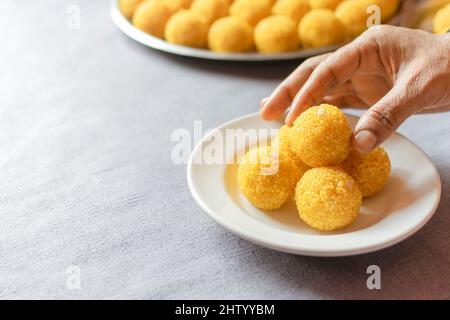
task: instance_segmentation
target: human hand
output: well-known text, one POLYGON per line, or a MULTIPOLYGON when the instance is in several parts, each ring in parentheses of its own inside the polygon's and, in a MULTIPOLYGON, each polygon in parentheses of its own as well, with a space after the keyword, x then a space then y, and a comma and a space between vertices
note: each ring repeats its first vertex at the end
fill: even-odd
POLYGON ((356 149, 362 153, 370 152, 389 137, 409 116, 420 111, 441 108, 450 108, 450 35, 438 36, 422 31, 384 25, 371 28, 351 43, 332 53, 308 59, 277 87, 270 97, 262 100, 261 116, 268 121, 279 118, 287 108, 291 106, 285 122, 290 126, 305 109, 323 102, 340 106, 370 109, 359 120, 354 130, 354 140, 356 149))

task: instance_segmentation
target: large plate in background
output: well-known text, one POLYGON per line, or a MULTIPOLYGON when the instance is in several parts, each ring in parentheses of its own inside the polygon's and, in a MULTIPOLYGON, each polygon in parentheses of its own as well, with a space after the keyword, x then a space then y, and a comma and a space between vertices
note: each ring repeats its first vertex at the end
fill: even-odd
POLYGON ((304 49, 292 52, 277 54, 245 53, 218 53, 204 49, 199 49, 171 44, 165 41, 141 31, 133 26, 128 19, 123 16, 119 8, 119 0, 111 0, 111 6, 110 10, 112 20, 121 31, 131 38, 144 45, 154 49, 178 55, 212 60, 233 61, 266 61, 289 60, 306 58, 332 51, 338 48, 337 46, 317 49, 304 49))
MULTIPOLYGON (((262 120, 259 114, 252 114, 231 121, 212 131, 201 140, 192 153, 187 169, 188 184, 193 197, 202 209, 215 221, 234 233, 248 240, 272 249, 301 255, 329 257, 348 256, 372 252, 386 248, 402 241, 415 233, 429 221, 438 206, 441 194, 441 184, 438 171, 431 161, 420 148, 397 132, 383 144, 391 159, 392 171, 386 186, 378 195, 364 199, 360 214, 354 223, 341 230, 333 232, 321 232, 308 227, 299 217, 293 200, 276 211, 264 211, 255 208, 244 198, 239 190, 236 177, 237 161, 232 161, 228 164, 204 163, 196 163, 195 159, 202 159, 202 150, 207 151, 206 147, 217 145, 217 150, 222 150, 231 143, 234 147, 231 156, 239 153, 245 146, 235 146, 235 142, 226 142, 226 130, 268 130, 279 129, 283 123, 278 121, 268 122, 262 120), (212 139, 219 131, 225 139, 212 139)), ((346 116, 353 127, 358 119, 353 116, 346 116)), ((246 146, 254 146, 257 141, 250 139, 246 146)))

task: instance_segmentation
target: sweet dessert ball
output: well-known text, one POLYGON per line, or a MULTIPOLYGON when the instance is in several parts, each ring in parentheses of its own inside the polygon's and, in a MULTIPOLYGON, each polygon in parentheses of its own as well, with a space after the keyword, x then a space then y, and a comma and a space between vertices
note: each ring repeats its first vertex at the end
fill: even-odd
POLYGON ((297 209, 301 219, 306 223, 312 227, 324 231, 332 231, 341 229, 349 225, 356 219, 359 214, 362 200, 362 195, 358 185, 350 175, 339 169, 331 167, 321 167, 312 169, 306 172, 297 184, 295 194, 295 198, 297 209))
POLYGON ((360 0, 356 1, 345 1, 340 4, 336 9, 335 14, 344 26, 347 32, 348 36, 353 38, 358 36, 362 33, 368 28, 367 24, 370 13, 366 12, 369 6, 373 5, 373 0, 360 0))
POLYGON ((171 15, 171 11, 164 3, 157 1, 144 1, 137 7, 133 15, 132 20, 133 25, 139 29, 154 36, 161 38, 164 38, 164 32, 166 24, 169 19, 171 15))
POLYGON ((347 158, 350 152, 352 131, 344 114, 337 107, 323 103, 322 105, 309 108, 296 119, 292 128, 291 150, 298 156, 308 165, 314 167, 333 165, 339 164, 347 158))
POLYGON ((208 26, 202 18, 193 12, 186 10, 181 10, 172 16, 167 23, 165 30, 165 37, 168 42, 175 44, 199 48, 205 48, 207 43, 208 26))
POLYGON ((299 37, 303 45, 306 47, 314 48, 335 45, 344 42, 346 38, 346 34, 345 29, 341 22, 339 21, 331 10, 325 9, 315 9, 317 10, 312 10, 307 13, 300 22, 298 29, 299 37))
POLYGON ((245 52, 252 51, 254 47, 253 30, 251 26, 244 20, 234 17, 229 16, 220 19, 213 23, 208 34, 208 41, 209 47, 212 51, 221 52, 245 52))
POLYGON ((266 146, 253 149, 246 154, 240 163, 237 174, 238 185, 241 191, 248 200, 256 207, 265 210, 274 210, 279 208, 289 200, 291 199, 295 191, 295 187, 297 182, 300 177, 299 170, 292 159, 279 155, 277 151, 273 151, 270 147, 266 146))
POLYGON ((434 33, 439 34, 443 34, 450 30, 450 3, 439 10, 436 14, 433 23, 433 29, 434 33))
POLYGON ((270 16, 259 22, 255 29, 255 43, 259 52, 266 53, 277 53, 295 50, 299 47, 299 42, 296 23, 290 18, 283 16, 270 16))
POLYGON ((309 0, 310 5, 312 9, 324 9, 335 10, 336 8, 343 0, 309 0))
POLYGON ((379 147, 369 153, 364 155, 361 155, 354 151, 352 151, 349 157, 342 163, 341 168, 354 178, 358 185, 362 193, 363 197, 368 197, 374 195, 383 189, 389 177, 391 168, 390 160, 387 154, 383 148, 379 147))
POLYGON ((281 15, 286 16, 292 19, 297 23, 301 20, 306 13, 310 10, 310 6, 308 0, 278 0, 272 8, 272 14, 277 15, 281 15))
POLYGON ((362 199, 361 192, 357 184, 350 175, 337 168, 331 167, 323 167, 308 170, 299 181, 295 190, 295 201, 300 218, 309 225, 314 228, 324 231, 332 231, 341 229, 349 225, 358 217, 362 199))
POLYGON ((191 6, 191 10, 203 18, 208 25, 220 18, 227 16, 229 11, 229 6, 228 0, 194 0, 191 6))
POLYGON ((297 166, 300 171, 300 177, 308 170, 312 168, 304 163, 291 149, 291 145, 292 133, 293 129, 286 125, 283 125, 274 139, 271 144, 273 148, 278 148, 279 153, 281 156, 285 156, 289 157, 294 160, 297 166))
POLYGON ((143 0, 120 0, 119 3, 119 7, 122 13, 127 19, 131 19, 135 10, 137 7, 142 1, 143 0))
POLYGON ((230 11, 230 15, 240 18, 248 22, 252 27, 256 26, 258 22, 271 14, 272 1, 268 0, 235 0, 231 6, 230 11))
POLYGON ((170 9, 172 12, 173 13, 183 9, 189 9, 193 1, 194 0, 144 0, 147 1, 161 1, 165 3, 170 9))

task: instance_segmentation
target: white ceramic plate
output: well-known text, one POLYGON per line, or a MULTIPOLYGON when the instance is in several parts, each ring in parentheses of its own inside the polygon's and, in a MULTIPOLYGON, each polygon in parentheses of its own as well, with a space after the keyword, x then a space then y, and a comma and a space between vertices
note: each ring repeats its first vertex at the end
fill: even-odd
MULTIPOLYGON (((240 193, 236 179, 237 164, 204 163, 213 162, 213 158, 204 156, 218 147, 229 148, 226 159, 228 163, 245 149, 255 145, 263 136, 249 138, 246 142, 231 148, 233 144, 231 137, 227 139, 226 135, 227 129, 280 129, 282 122, 266 122, 260 119, 259 114, 252 114, 231 121, 210 132, 195 148, 189 160, 187 168, 187 177, 190 190, 197 203, 212 219, 234 233, 248 240, 272 249, 297 254, 313 256, 345 256, 361 254, 376 251, 393 245, 412 235, 428 222, 438 205, 441 193, 441 183, 437 169, 421 149, 404 137, 396 133, 383 145, 390 157, 392 165, 392 173, 384 190, 376 196, 364 199, 360 214, 356 221, 346 228, 337 232, 320 232, 309 227, 299 218, 293 200, 278 210, 266 212, 255 208, 240 193), (202 162, 202 156, 207 160, 202 162)), ((353 116, 348 116, 349 121, 353 126, 358 119, 353 116)), ((272 131, 268 136, 274 136, 272 131)))
POLYGON ((332 51, 338 48, 337 46, 317 49, 306 49, 293 52, 278 54, 243 53, 242 54, 222 53, 218 53, 203 49, 198 49, 171 44, 165 41, 141 31, 133 26, 128 19, 123 16, 119 8, 118 0, 111 0, 110 10, 112 19, 118 28, 131 38, 144 45, 152 48, 158 50, 178 55, 205 59, 214 60, 237 61, 266 61, 285 60, 300 59, 309 57, 332 51))

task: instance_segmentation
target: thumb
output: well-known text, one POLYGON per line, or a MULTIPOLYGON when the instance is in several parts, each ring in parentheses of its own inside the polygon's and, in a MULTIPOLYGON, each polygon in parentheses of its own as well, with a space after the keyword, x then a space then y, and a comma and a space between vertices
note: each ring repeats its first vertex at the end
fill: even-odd
POLYGON ((418 99, 413 95, 408 93, 407 88, 395 87, 378 102, 369 109, 359 120, 354 130, 354 142, 356 150, 362 153, 367 153, 372 151, 392 135, 403 122, 410 116, 417 111, 418 99))

